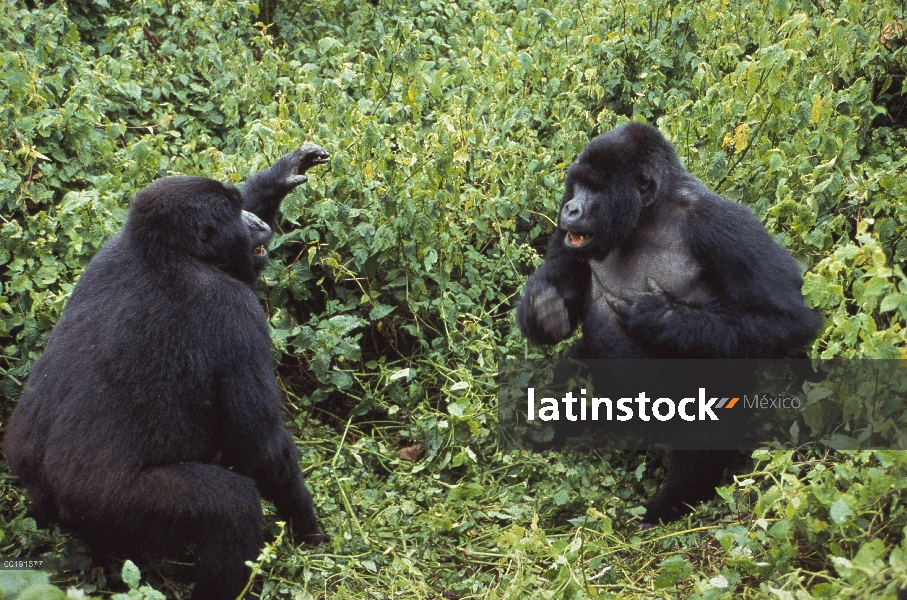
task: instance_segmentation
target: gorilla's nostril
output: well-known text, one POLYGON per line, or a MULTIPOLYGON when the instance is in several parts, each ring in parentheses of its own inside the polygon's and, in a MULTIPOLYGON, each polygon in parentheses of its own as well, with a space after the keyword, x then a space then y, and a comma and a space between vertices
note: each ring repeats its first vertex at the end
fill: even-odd
POLYGON ((582 215, 582 211, 580 207, 575 204, 571 202, 564 207, 563 214, 565 217, 574 218, 578 217, 582 215))

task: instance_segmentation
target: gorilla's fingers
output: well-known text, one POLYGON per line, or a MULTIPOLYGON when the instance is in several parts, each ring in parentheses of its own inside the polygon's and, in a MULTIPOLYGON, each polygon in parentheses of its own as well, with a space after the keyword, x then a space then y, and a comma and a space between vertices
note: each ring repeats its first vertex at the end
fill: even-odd
POLYGON ((278 160, 269 172, 273 172, 276 179, 285 191, 296 187, 308 181, 308 177, 305 174, 307 170, 316 165, 326 163, 330 155, 325 149, 313 143, 307 143, 278 160))
POLYGON ((537 316, 547 334, 559 340, 566 338, 570 333, 570 325, 568 315, 564 301, 553 286, 548 286, 539 291, 533 300, 537 316))
POLYGON ((289 185, 295 186, 299 185, 308 181, 308 177, 304 175, 291 175, 286 178, 285 182, 289 185))
POLYGON ((606 291, 603 291, 603 295, 610 308, 620 317, 624 319, 628 318, 630 313, 631 308, 629 304, 616 296, 606 291))
POLYGON ((560 297, 553 286, 547 286, 541 288, 535 295, 533 299, 533 303, 537 310, 537 312, 546 312, 549 310, 548 305, 560 297))
POLYGON ((308 169, 316 165, 326 163, 330 155, 325 149, 313 143, 309 142, 299 148, 294 154, 299 160, 297 172, 300 175, 304 174, 308 169))
POLYGON ((326 535, 314 519, 314 514, 310 517, 303 517, 296 519, 292 519, 287 522, 289 533, 289 539, 293 545, 317 546, 329 541, 330 538, 326 535))
POLYGON ((310 546, 316 546, 325 543, 330 539, 323 533, 311 533, 301 535, 297 541, 310 546))
POLYGON ((621 299, 627 304, 633 306, 637 303, 643 298, 651 294, 637 292, 629 290, 623 290, 620 295, 621 299))
POLYGON ((554 311, 549 315, 549 319, 546 323, 546 329, 549 334, 560 340, 564 339, 570 335, 570 327, 567 312, 562 299, 557 299, 560 305, 559 309, 554 311))

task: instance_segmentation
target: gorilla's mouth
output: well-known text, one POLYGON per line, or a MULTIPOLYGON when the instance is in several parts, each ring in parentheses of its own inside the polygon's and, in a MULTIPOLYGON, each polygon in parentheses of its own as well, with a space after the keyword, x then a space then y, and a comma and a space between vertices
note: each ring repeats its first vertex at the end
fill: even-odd
POLYGON ((587 244, 592 238, 594 234, 586 234, 572 231, 568 231, 566 238, 567 244, 572 247, 577 248, 581 247, 587 244))
POLYGON ((260 245, 256 247, 252 251, 255 256, 263 256, 266 254, 266 250, 264 246, 265 245, 260 245))

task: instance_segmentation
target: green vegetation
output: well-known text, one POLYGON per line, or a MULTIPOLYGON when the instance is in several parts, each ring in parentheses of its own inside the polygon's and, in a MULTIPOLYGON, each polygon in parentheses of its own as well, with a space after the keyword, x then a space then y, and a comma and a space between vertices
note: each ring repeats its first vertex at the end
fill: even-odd
MULTIPOLYGON (((380 1, 269 2, 277 28, 255 26, 258 4, 241 0, 4 2, 0 19, 0 392, 7 416, 85 264, 122 223, 134 192, 168 174, 202 175, 239 182, 307 139, 329 148, 333 158, 283 204, 284 222, 259 292, 269 312, 280 380, 288 395, 287 419, 299 440, 308 479, 332 543, 312 550, 279 541, 263 554, 252 590, 263 598, 798 598, 890 598, 907 580, 907 454, 899 451, 836 454, 756 452, 754 465, 690 517, 670 526, 639 531, 640 504, 659 484, 665 466, 661 456, 502 453, 496 450, 496 366, 503 357, 558 355, 563 349, 530 347, 520 337, 511 314, 520 286, 541 259, 562 192, 565 169, 591 137, 631 118, 656 124, 674 142, 688 169, 727 198, 747 204, 806 267, 805 295, 826 319, 813 353, 825 357, 906 357, 907 279, 900 266, 907 255, 907 39, 900 23, 907 6, 895 0, 661 0, 548 3, 540 0, 380 1)), ((79 543, 57 527, 38 528, 4 467, 0 504, 0 556, 75 555, 79 543)), ((128 562, 121 577, 55 576, 51 583, 153 598, 128 562)), ((171 597, 185 597, 186 566, 162 561, 143 564, 142 576, 171 597)), ((0 577, 0 598, 51 598, 47 578, 0 577)), ((271 516, 271 540, 281 531, 271 516)))

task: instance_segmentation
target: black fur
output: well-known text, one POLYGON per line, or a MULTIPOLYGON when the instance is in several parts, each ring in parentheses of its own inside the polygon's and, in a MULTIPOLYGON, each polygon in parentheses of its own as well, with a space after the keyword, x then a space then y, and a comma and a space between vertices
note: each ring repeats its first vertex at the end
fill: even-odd
MULTIPOLYGON (((820 326, 820 318, 803 304, 800 269, 786 250, 774 241, 750 211, 711 192, 682 167, 671 144, 654 128, 631 122, 593 140, 569 169, 558 225, 542 266, 528 281, 517 314, 518 325, 528 340, 550 345, 567 338, 581 322, 583 335, 567 355, 579 359, 648 358, 773 358, 800 357, 820 326)), ((672 521, 688 511, 685 504, 711 498, 725 466, 734 460, 734 453, 674 451, 665 488, 647 506, 646 522, 672 521)))
POLYGON ((57 521, 83 536, 97 552, 134 554, 177 551, 194 544, 197 556, 194 600, 236 598, 250 575, 244 561, 255 560, 264 540, 260 495, 272 501, 297 541, 321 542, 324 538, 298 464, 299 452, 281 417, 282 398, 273 370, 267 318, 251 288, 268 256, 264 250, 273 226, 280 200, 304 179, 304 170, 327 159, 326 151, 309 143, 249 180, 242 193, 233 186, 204 178, 178 177, 159 180, 137 194, 124 228, 92 260, 76 286, 41 358, 35 363, 24 392, 9 421, 3 447, 12 470, 31 498, 36 513, 43 519, 57 521))

